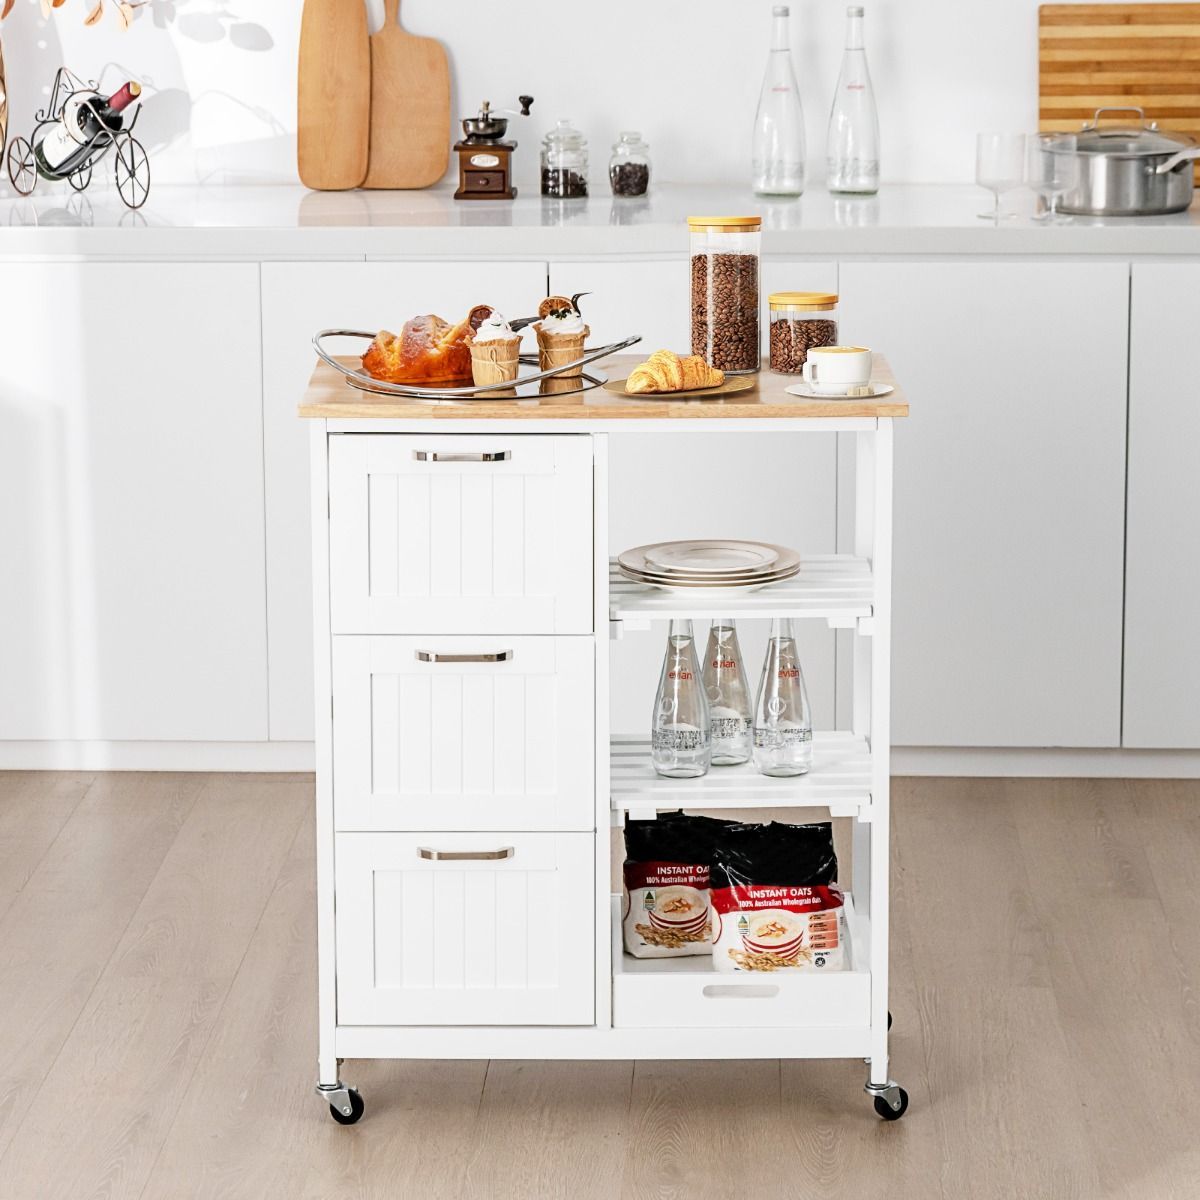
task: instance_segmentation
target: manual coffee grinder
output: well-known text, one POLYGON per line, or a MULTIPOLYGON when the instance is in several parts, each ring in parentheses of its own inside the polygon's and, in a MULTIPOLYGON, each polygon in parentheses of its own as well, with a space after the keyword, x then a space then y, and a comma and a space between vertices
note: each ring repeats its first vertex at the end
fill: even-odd
POLYGON ((503 140, 508 126, 508 116, 528 116, 534 97, 524 95, 519 97, 520 114, 513 110, 497 110, 508 115, 500 117, 485 99, 477 116, 464 119, 462 125, 465 137, 452 147, 459 156, 459 186, 455 193, 455 199, 513 199, 518 191, 512 184, 512 154, 518 142, 503 140))

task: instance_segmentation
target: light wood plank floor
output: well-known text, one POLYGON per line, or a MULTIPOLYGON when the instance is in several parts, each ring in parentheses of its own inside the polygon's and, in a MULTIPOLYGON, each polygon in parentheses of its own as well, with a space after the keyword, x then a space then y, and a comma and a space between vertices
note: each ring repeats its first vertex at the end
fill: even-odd
POLYGON ((355 1128, 336 1127, 314 1093, 315 1047, 312 785, 309 776, 13 774, 0 774, 0 1197, 13 1200, 452 1198, 823 1200, 996 1200, 1116 1197, 1193 1200, 1200 1196, 1200 930, 1195 889, 1200 850, 1200 784, 1170 782, 898 779, 894 804, 893 1073, 911 1094, 910 1113, 895 1125, 878 1121, 862 1093, 859 1063, 679 1063, 347 1062, 344 1074, 365 1092, 368 1116, 355 1128))

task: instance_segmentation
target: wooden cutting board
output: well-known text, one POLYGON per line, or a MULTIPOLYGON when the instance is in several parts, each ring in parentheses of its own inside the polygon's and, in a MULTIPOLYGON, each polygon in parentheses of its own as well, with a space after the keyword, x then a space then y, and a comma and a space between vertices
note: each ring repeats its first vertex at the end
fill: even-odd
POLYGON ((385 0, 385 20, 381 29, 370 37, 371 81, 371 109, 369 165, 363 187, 407 189, 429 187, 443 176, 448 165, 451 138, 449 69, 445 50, 437 40, 410 34, 398 25, 399 0, 385 0))
POLYGON ((298 169, 303 184, 316 190, 338 190, 360 187, 368 170, 371 88, 370 48, 364 0, 305 0, 302 17, 298 71, 298 169))
MULTIPOLYGON (((1039 10, 1039 128, 1048 131, 1077 131, 1083 121, 1091 119, 1096 109, 1105 106, 1139 106, 1165 130, 1189 134, 1200 141, 1200 3, 1116 3, 1112 4, 1042 5, 1039 10)), ((1113 114, 1105 120, 1135 122, 1136 114, 1113 114)))

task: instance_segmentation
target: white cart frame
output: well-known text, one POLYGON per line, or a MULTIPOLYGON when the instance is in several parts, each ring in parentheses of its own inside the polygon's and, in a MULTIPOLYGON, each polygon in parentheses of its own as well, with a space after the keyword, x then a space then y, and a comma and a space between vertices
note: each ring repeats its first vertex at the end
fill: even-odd
POLYGON ((866 1087, 880 1116, 894 1120, 907 1108, 907 1096, 888 1074, 889 833, 889 675, 891 626, 893 426, 891 417, 601 419, 582 415, 571 420, 505 419, 311 419, 311 444, 316 702, 316 830, 319 963, 319 1091, 342 1124, 359 1119, 363 1101, 338 1075, 344 1058, 515 1058, 566 1059, 860 1058, 869 1063, 866 1087), (595 1024, 590 1026, 339 1026, 335 956, 332 637, 330 632, 329 439, 344 434, 439 434, 581 434, 591 438, 594 472, 594 633, 596 648, 595 1024), (714 605, 622 581, 608 560, 608 438, 687 430, 723 436, 769 432, 801 437, 810 432, 853 434, 856 444, 854 553, 806 560, 799 577, 718 605, 723 615, 819 619, 853 633, 853 716, 851 731, 814 737, 815 769, 800 779, 769 779, 744 768, 717 768, 701 780, 665 780, 648 770, 648 748, 609 739, 609 638, 655 619, 714 616, 714 605), (681 806, 694 810, 736 807, 827 807, 832 815, 853 818, 852 898, 848 904, 853 969, 842 974, 788 973, 788 978, 716 974, 703 958, 632 960, 623 955, 609 892, 610 830, 630 813, 640 817, 681 806), (770 1006, 785 1005, 787 1018, 730 1023, 719 1004, 720 1024, 697 1024, 685 1010, 681 1024, 655 1027, 621 1024, 622 1013, 669 1012, 672 988, 695 988, 707 970, 704 997, 762 996, 770 1006))

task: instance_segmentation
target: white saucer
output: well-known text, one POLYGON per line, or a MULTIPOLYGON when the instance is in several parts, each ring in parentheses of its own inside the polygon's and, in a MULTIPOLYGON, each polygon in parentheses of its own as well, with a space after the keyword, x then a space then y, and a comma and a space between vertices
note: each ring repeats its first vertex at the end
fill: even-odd
POLYGON ((800 382, 786 387, 786 392, 808 399, 823 400, 857 400, 878 398, 889 394, 894 391, 894 385, 872 382, 864 386, 855 388, 847 392, 833 393, 814 390, 811 385, 805 382, 800 382))

